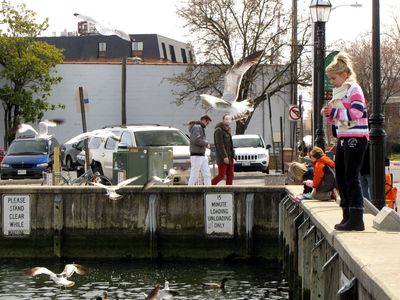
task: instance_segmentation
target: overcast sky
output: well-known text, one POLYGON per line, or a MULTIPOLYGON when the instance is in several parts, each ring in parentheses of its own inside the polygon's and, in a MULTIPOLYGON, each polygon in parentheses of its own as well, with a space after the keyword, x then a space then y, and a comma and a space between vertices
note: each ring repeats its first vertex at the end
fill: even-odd
MULTIPOLYGON (((58 35, 65 29, 76 32, 78 19, 72 15, 76 12, 88 15, 96 19, 107 21, 115 27, 131 34, 155 33, 185 42, 187 41, 187 33, 183 27, 183 22, 176 14, 176 7, 182 0, 115 0, 111 1, 87 0, 11 0, 12 3, 25 3, 31 9, 35 11, 40 19, 49 18, 50 27, 45 34, 50 37, 54 31, 58 35)), ((330 0, 333 7, 357 2, 362 4, 362 8, 338 7, 332 11, 329 21, 326 26, 326 36, 328 44, 333 41, 339 39, 350 40, 360 34, 371 31, 372 13, 372 0, 330 0)), ((400 15, 400 7, 399 0, 380 0, 382 31, 385 24, 390 23, 394 14, 400 15)), ((312 0, 297 0, 300 6, 308 13, 308 7, 312 0)), ((284 0, 290 4, 292 0, 284 0)))

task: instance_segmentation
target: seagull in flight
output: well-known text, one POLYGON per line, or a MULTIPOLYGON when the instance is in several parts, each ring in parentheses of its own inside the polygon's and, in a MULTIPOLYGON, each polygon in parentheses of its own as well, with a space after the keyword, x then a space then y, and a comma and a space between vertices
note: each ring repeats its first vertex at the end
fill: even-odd
POLYGON ((85 132, 76 136, 64 143, 67 144, 77 143, 83 140, 88 139, 92 137, 98 137, 102 139, 103 141, 110 137, 114 139, 115 140, 120 141, 121 139, 120 137, 115 134, 112 131, 101 129, 85 132))
POLYGON ((161 178, 157 176, 151 176, 147 182, 144 185, 142 189, 142 191, 148 189, 157 183, 168 184, 172 182, 174 177, 177 173, 177 169, 175 168, 171 168, 170 170, 169 168, 168 174, 165 178, 161 178))
POLYGON ((32 131, 35 135, 35 137, 42 138, 46 138, 52 136, 48 134, 48 128, 51 127, 55 127, 59 124, 61 124, 65 121, 57 119, 58 120, 54 119, 55 120, 44 120, 38 123, 38 131, 35 129, 30 125, 29 124, 23 123, 18 126, 17 133, 24 133, 28 131, 32 131))
POLYGON ((115 191, 129 184, 130 183, 135 181, 141 177, 141 175, 138 176, 136 176, 123 181, 118 184, 114 186, 107 186, 97 182, 91 182, 92 184, 105 189, 106 191, 107 196, 112 200, 118 200, 122 198, 124 196, 119 194, 115 191))
POLYGON ((44 267, 35 267, 30 269, 26 271, 26 275, 30 276, 34 276, 42 274, 48 275, 57 285, 66 287, 70 287, 74 286, 75 282, 73 281, 68 280, 68 278, 72 276, 75 272, 76 273, 80 275, 84 275, 88 273, 88 269, 84 267, 81 265, 73 263, 74 264, 66 264, 64 269, 61 273, 57 274, 48 269, 44 267))
POLYGON ((200 97, 205 105, 221 111, 230 114, 233 121, 243 121, 254 111, 254 102, 252 99, 248 99, 238 102, 237 100, 241 83, 243 76, 248 70, 252 66, 258 62, 262 56, 264 51, 258 51, 246 57, 232 66, 225 74, 224 79, 224 90, 221 98, 206 94, 201 94, 200 97))
POLYGON ((113 28, 112 27, 111 25, 107 25, 103 23, 99 22, 93 18, 92 17, 77 13, 74 13, 74 16, 80 19, 93 24, 98 32, 102 35, 106 35, 107 36, 112 35, 116 35, 122 39, 126 40, 130 42, 131 42, 131 40, 130 36, 126 33, 124 31, 113 28))

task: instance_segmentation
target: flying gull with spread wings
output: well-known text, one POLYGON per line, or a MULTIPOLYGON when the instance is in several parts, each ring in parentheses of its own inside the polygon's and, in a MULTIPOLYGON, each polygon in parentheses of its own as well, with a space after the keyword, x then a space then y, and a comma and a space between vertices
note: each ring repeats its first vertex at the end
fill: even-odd
POLYGON ((201 94, 200 97, 204 104, 217 110, 230 114, 233 120, 245 120, 254 109, 254 101, 251 99, 246 99, 242 101, 237 101, 240 87, 243 76, 254 64, 258 63, 263 54, 264 51, 258 51, 246 57, 232 66, 225 74, 224 81, 224 90, 221 98, 206 94, 201 94))
POLYGON ((119 194, 116 191, 121 188, 135 181, 141 177, 141 175, 140 175, 125 180, 121 182, 114 186, 107 186, 97 182, 91 182, 91 184, 92 184, 105 189, 106 191, 107 196, 112 200, 118 200, 122 198, 124 196, 119 194))
POLYGON ((98 32, 102 35, 106 35, 107 36, 112 35, 116 35, 122 39, 126 40, 130 42, 131 42, 131 39, 129 35, 123 31, 114 28, 110 25, 100 22, 89 16, 77 13, 74 13, 74 16, 85 21, 93 24, 98 32))
POLYGON ((54 127, 65 122, 62 120, 55 119, 53 120, 44 120, 38 123, 38 130, 34 129, 31 125, 24 123, 23 123, 18 126, 17 133, 22 134, 20 133, 24 133, 28 131, 32 131, 35 135, 35 137, 42 138, 46 138, 52 136, 48 134, 49 127, 54 127))
POLYGON ((178 168, 171 168, 170 170, 169 168, 168 174, 165 178, 161 178, 157 176, 151 176, 147 182, 144 185, 142 189, 143 191, 148 189, 157 183, 168 184, 172 182, 174 177, 177 173, 178 168))
POLYGON ((72 276, 75 272, 76 273, 80 275, 84 275, 88 273, 88 269, 84 267, 81 265, 73 263, 74 264, 66 264, 64 269, 61 273, 57 274, 48 269, 44 267, 35 267, 30 269, 26 271, 26 275, 30 276, 34 276, 42 274, 48 275, 57 285, 66 287, 70 287, 74 286, 75 282, 73 281, 68 280, 68 278, 72 276))

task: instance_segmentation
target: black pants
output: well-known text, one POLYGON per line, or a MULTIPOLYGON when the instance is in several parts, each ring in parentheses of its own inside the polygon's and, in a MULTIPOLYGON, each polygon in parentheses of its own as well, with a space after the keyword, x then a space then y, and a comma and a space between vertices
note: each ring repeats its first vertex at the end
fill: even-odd
POLYGON ((335 160, 335 165, 337 185, 341 200, 340 206, 346 208, 363 208, 363 199, 360 181, 360 170, 362 165, 365 152, 367 148, 367 138, 353 138, 339 138, 337 146, 335 160))

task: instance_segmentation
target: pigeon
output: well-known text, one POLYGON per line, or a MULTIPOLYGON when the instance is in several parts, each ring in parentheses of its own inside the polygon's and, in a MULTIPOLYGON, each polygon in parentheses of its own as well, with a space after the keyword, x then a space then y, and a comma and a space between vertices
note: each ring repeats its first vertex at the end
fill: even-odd
POLYGON ((116 35, 122 39, 126 40, 130 42, 131 42, 131 38, 128 34, 121 30, 115 29, 108 25, 101 23, 89 16, 83 15, 78 13, 74 13, 74 16, 78 18, 93 24, 98 32, 102 35, 107 35, 105 36, 112 35, 116 35))
POLYGON ((54 127, 65 122, 62 120, 55 119, 53 120, 44 120, 39 122, 38 127, 38 131, 34 129, 31 125, 23 123, 18 126, 17 133, 23 133, 28 131, 32 131, 35 135, 35 137, 40 138, 46 138, 51 136, 48 133, 48 127, 54 127))
POLYGON ((135 181, 141 177, 141 175, 138 176, 136 176, 123 181, 118 184, 114 186, 107 186, 97 182, 91 182, 91 184, 95 185, 102 188, 106 189, 107 196, 112 200, 118 200, 122 198, 124 196, 119 194, 115 191, 129 184, 130 183, 135 181))
POLYGON ((221 283, 216 283, 212 282, 208 283, 203 283, 201 284, 205 287, 211 288, 224 289, 225 287, 225 282, 229 281, 228 280, 225 276, 221 281, 221 283))
POLYGON ((92 137, 98 137, 102 139, 103 141, 110 137, 114 139, 115 140, 120 141, 121 139, 120 137, 115 134, 112 131, 99 129, 98 130, 88 131, 90 132, 85 132, 76 136, 65 142, 65 144, 70 144, 77 143, 83 140, 88 139, 92 137))
POLYGON ((88 273, 88 269, 86 268, 81 265, 73 263, 74 264, 67 264, 64 269, 61 273, 57 274, 44 267, 35 267, 28 270, 27 269, 26 275, 30 276, 34 276, 42 274, 49 275, 50 279, 54 281, 57 285, 66 287, 70 287, 74 286, 75 282, 67 279, 70 277, 75 273, 76 273, 80 275, 84 275, 88 273))
POLYGON ((254 102, 252 99, 248 99, 238 102, 237 100, 241 83, 244 73, 252 66, 258 62, 262 56, 264 51, 257 51, 232 66, 226 73, 224 79, 224 90, 222 98, 220 98, 206 94, 201 94, 200 97, 205 105, 221 111, 230 114, 233 121, 241 121, 246 120, 249 115, 254 111, 254 102))
POLYGON ((161 178, 157 176, 151 176, 147 182, 144 185, 142 189, 142 190, 146 190, 148 189, 157 183, 169 184, 170 183, 173 181, 173 177, 177 174, 177 170, 175 168, 171 168, 168 173, 168 174, 165 178, 161 178))

